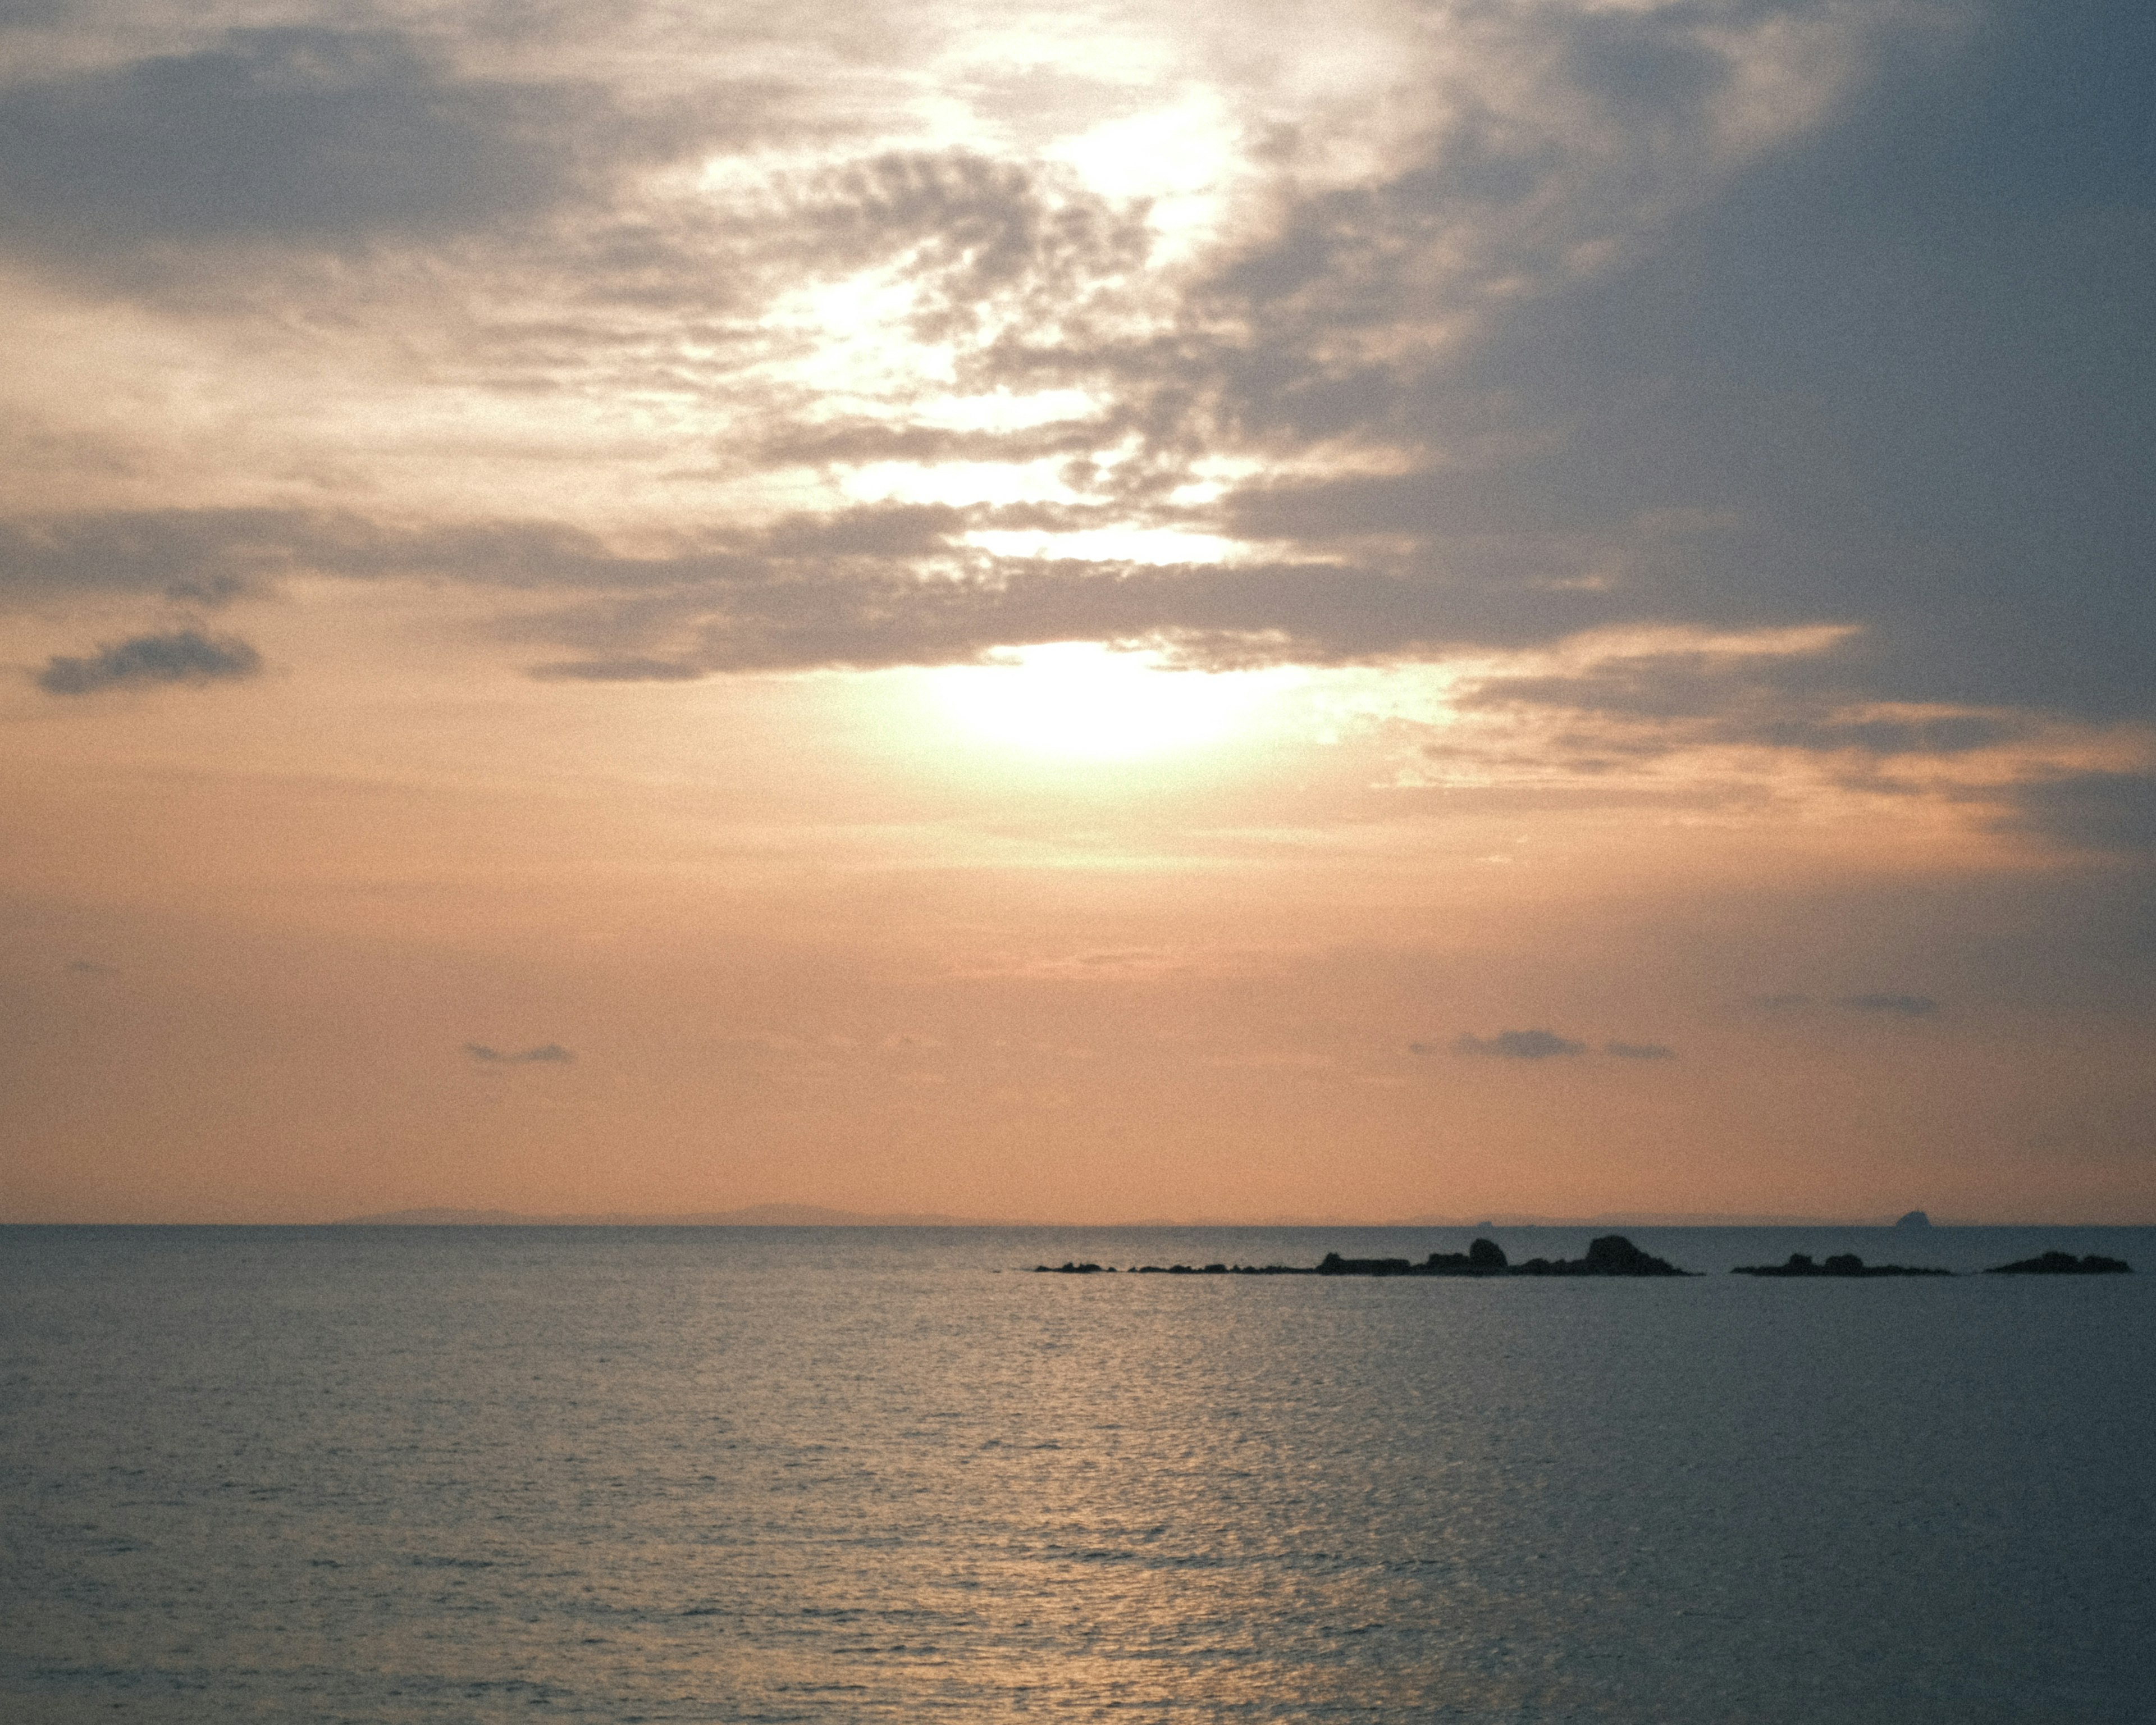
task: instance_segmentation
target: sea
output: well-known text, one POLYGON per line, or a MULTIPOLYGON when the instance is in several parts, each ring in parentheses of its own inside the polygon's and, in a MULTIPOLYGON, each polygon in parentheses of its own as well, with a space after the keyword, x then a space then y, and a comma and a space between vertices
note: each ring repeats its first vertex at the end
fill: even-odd
POLYGON ((1606 1721, 1633 1725, 2146 1725, 2156 1717, 2156 1229, 1496 1229, 1511 1257, 1572 1256, 1608 1230, 1702 1275, 1692 1280, 1392 1280, 1032 1274, 1035 1264, 1284 1263, 1464 1250, 1464 1229, 0 1228, 0 1721, 48 1722, 950 1721, 1606 1721), (2133 1276, 1766 1281, 1727 1272, 1801 1251, 1974 1271, 2054 1249, 2126 1258, 2133 1276))

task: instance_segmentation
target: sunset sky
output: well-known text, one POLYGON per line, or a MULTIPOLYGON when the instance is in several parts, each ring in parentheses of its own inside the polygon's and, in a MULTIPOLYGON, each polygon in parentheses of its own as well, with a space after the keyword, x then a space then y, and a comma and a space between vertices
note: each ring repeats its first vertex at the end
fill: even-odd
POLYGON ((0 1220, 310 1221, 416 1205, 671 1213, 779 1202, 1070 1221, 1669 1212, 2156 1223, 2156 11, 2143 0, 1207 0, 661 4, 660 0, 4 0, 0 60, 0 1220))

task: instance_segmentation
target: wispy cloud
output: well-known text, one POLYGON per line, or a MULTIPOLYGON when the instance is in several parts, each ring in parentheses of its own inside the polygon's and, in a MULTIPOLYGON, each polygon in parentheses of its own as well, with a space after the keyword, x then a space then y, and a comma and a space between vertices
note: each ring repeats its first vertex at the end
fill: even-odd
POLYGON ((505 1052, 481 1044, 466 1043, 463 1050, 474 1061, 483 1064, 558 1064, 572 1062, 575 1057, 572 1051, 559 1045, 550 1043, 516 1052, 505 1052))
POLYGON ((640 657, 616 659, 552 662, 532 667, 527 674, 538 680, 600 682, 676 682, 698 680, 707 674, 700 667, 675 661, 640 657))
POLYGON ((211 636, 190 629, 166 634, 146 634, 102 647, 91 657, 54 656, 36 678, 38 687, 54 695, 80 696, 112 689, 248 680, 260 673, 261 656, 251 644, 237 636, 211 636))
POLYGON ((1869 993, 1841 997, 1838 1004, 1849 1009, 1857 1012, 1912 1017, 1936 1016, 1942 1009, 1939 1002, 1930 997, 1918 994, 1895 993, 1869 993))
POLYGON ((1532 1061, 1584 1055, 1588 1045, 1561 1036, 1547 1029, 1532 1029, 1523 1030, 1502 1030, 1488 1039, 1478 1037, 1471 1033, 1462 1033, 1452 1045, 1455 1052, 1464 1055, 1532 1061))

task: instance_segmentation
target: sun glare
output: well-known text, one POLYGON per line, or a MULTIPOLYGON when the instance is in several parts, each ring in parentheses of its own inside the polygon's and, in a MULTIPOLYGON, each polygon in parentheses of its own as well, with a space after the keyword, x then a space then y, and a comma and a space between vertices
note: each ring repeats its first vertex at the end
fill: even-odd
POLYGON ((1294 674, 1282 670, 1209 673, 1165 667, 1156 651, 1116 651, 1098 642, 1064 642, 1016 649, 990 664, 948 668, 930 674, 941 706, 963 731, 977 738, 1028 752, 1073 759, 1127 760, 1218 744, 1250 726, 1261 703, 1294 674))

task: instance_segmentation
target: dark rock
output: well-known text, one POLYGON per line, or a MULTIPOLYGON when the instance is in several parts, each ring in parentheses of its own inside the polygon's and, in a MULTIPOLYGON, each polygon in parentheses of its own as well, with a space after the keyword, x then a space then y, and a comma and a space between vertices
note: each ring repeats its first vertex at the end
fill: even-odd
POLYGON ((1409 1260, 1403 1258, 1373 1259, 1344 1259, 1337 1252, 1327 1254, 1317 1267, 1317 1273, 1322 1276, 1399 1276, 1411 1273, 1413 1267, 1409 1260))
POLYGON ((1591 1242, 1584 1259, 1574 1260, 1536 1259, 1516 1268, 1512 1273, 1533 1276, 1681 1276, 1690 1275, 1665 1260, 1644 1253, 1625 1236, 1603 1236, 1591 1242))
POLYGON ((2077 1260, 2071 1254, 2051 1250, 2036 1257, 1990 1268, 1983 1273, 1992 1274, 2087 1275, 2132 1273, 2131 1266, 2123 1260, 2092 1254, 2077 1260))
POLYGON ((1430 1253, 1422 1265, 1413 1267, 1409 1273, 1426 1276, 1483 1276, 1504 1273, 1509 1266, 1503 1251, 1491 1240, 1479 1238, 1465 1254, 1430 1253))
MULTIPOLYGON (((1080 1263, 1067 1260, 1060 1266, 1034 1266, 1035 1273, 1050 1273, 1071 1275, 1103 1273, 1104 1266, 1093 1262, 1080 1263)), ((1112 1266, 1108 1272, 1112 1274, 1112 1266)))
POLYGON ((1892 1265, 1866 1266, 1857 1254, 1843 1254, 1830 1256, 1823 1265, 1816 1263, 1807 1255, 1794 1252, 1783 1266, 1737 1266, 1732 1273, 1768 1277, 1860 1277, 1948 1276, 1953 1273, 1945 1269, 1892 1265))
POLYGON ((1910 1211, 1900 1217, 1893 1225, 1898 1230, 1917 1230, 1928 1229, 1932 1225, 1926 1212, 1920 1209, 1910 1211))
MULTIPOLYGON (((1420 1265, 1404 1258, 1350 1259, 1332 1251, 1314 1269, 1281 1265, 1256 1266, 1210 1264, 1198 1271, 1188 1265, 1132 1266, 1132 1274, 1360 1276, 1391 1277, 1529 1276, 1679 1276, 1692 1274, 1639 1250, 1625 1237, 1611 1235, 1592 1241, 1584 1259, 1568 1261, 1537 1258, 1519 1266, 1510 1266, 1502 1248, 1486 1238, 1476 1240, 1466 1254, 1431 1253, 1420 1265)), ((1081 1273, 1101 1266, 1065 1265, 1060 1273, 1081 1273)))

